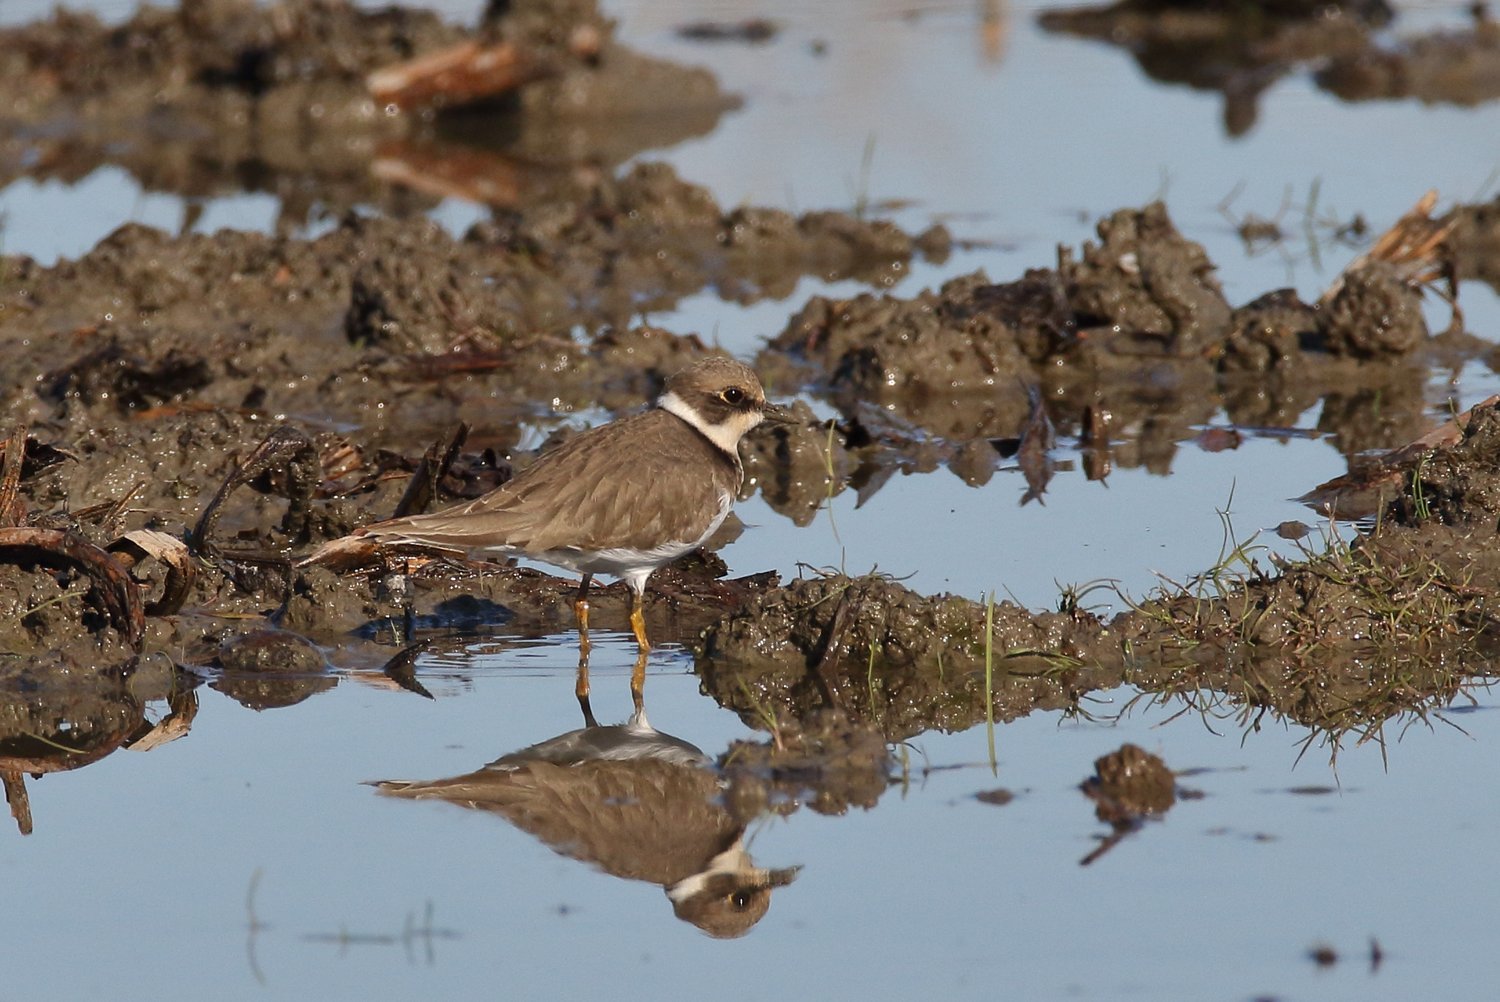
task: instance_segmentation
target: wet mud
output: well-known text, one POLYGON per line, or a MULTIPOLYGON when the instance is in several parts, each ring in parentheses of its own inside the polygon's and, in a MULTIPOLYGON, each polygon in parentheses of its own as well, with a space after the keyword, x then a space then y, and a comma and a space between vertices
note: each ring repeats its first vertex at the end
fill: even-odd
MULTIPOLYGON (((1091 478, 1122 465, 1166 472, 1182 443, 1229 449, 1242 434, 1291 435, 1296 417, 1321 399, 1324 430, 1350 455, 1422 441, 1355 485, 1378 518, 1353 541, 1262 566, 1242 546, 1186 586, 1128 600, 1131 608, 1106 622, 1070 591, 1052 612, 918 593, 879 575, 735 576, 709 551, 653 575, 646 608, 653 635, 692 644, 704 691, 769 738, 730 749, 716 764, 734 819, 797 801, 831 813, 872 804, 891 783, 887 742, 1050 710, 1088 715, 1091 693, 1132 686, 1141 696, 1256 728, 1264 719, 1293 721, 1336 747, 1449 704, 1490 671, 1500 573, 1500 418, 1491 404, 1429 441, 1422 389, 1433 361, 1491 357, 1492 347, 1462 330, 1428 331, 1421 298, 1500 275, 1495 205, 1462 206, 1439 218, 1425 199, 1311 304, 1284 289, 1229 303, 1204 248, 1176 229, 1162 204, 1117 210, 1099 223, 1097 238, 1013 279, 970 274, 908 297, 887 292, 916 255, 941 261, 950 241, 941 227, 917 234, 845 213, 719 207, 706 191, 653 164, 612 172, 604 158, 522 203, 497 198, 490 218, 455 237, 421 217, 340 212, 324 234, 175 234, 127 225, 80 258, 46 266, 22 256, 0 256, 0 342, 9 356, 0 393, 0 620, 7 624, 0 667, 18 669, 14 712, 33 736, 76 716, 110 749, 137 735, 142 673, 165 695, 208 684, 256 710, 298 704, 353 674, 423 693, 416 656, 463 634, 541 635, 571 629, 575 582, 501 563, 399 551, 346 575, 295 563, 317 544, 380 518, 484 494, 536 457, 517 445, 538 426, 561 440, 560 414, 623 414, 654 398, 666 376, 708 350, 697 334, 632 323, 707 289, 735 303, 789 296, 804 276, 859 280, 872 292, 789 304, 790 321, 755 360, 773 396, 815 395, 838 412, 825 423, 802 401, 790 426, 758 430, 745 441, 746 488, 800 525, 841 490, 868 499, 895 475, 946 469, 977 485, 1012 457, 1026 476, 1021 502, 1042 501, 1060 456, 1071 453, 1091 478), (105 687, 89 709, 27 702, 78 676, 105 687), (1198 429, 1222 408, 1235 426, 1205 438, 1198 429)), ((540 62, 507 90, 505 114, 537 119, 564 97, 545 88, 611 91, 595 74, 622 60, 590 6, 553 21, 521 3, 469 33, 402 10, 367 15, 334 3, 257 8, 227 2, 142 13, 119 29, 67 14, 7 33, 0 50, 0 92, 30 94, 10 115, 93 128, 133 114, 249 123, 266 136, 280 131, 277 107, 321 115, 406 142, 444 116, 369 111, 371 72, 459 44, 523 45, 540 62), (107 49, 111 74, 46 75, 90 47, 107 49), (299 62, 294 40, 314 21, 331 39, 315 60, 299 62)), ((628 593, 618 584, 592 593, 596 624, 624 628, 628 593)), ((10 129, 10 162, 47 163, 40 132, 10 129)), ((1315 20, 1361 34, 1375 12, 1315 20)), ((17 744, 4 775, 44 770, 17 744)), ((662 89, 722 103, 722 95, 676 83, 662 89)))
MULTIPOLYGON (((777 385, 803 386, 837 403, 844 417, 832 432, 842 449, 834 461, 834 489, 852 486, 863 502, 894 474, 947 468, 971 485, 988 482, 1001 458, 1015 456, 1028 481, 1023 501, 1043 498, 1053 468, 1047 456, 1055 439, 1073 439, 1086 476, 1100 480, 1117 466, 1166 473, 1176 452, 1223 408, 1234 425, 1273 437, 1321 400, 1320 428, 1351 458, 1371 450, 1396 448, 1427 431, 1422 391, 1428 368, 1441 359, 1490 358, 1494 348, 1460 329, 1430 332, 1422 313, 1423 296, 1447 295, 1442 279, 1490 260, 1482 207, 1433 219, 1426 199, 1370 253, 1359 259, 1314 303, 1303 302, 1290 290, 1273 290, 1235 307, 1224 298, 1203 247, 1179 234, 1161 204, 1116 212, 1098 225, 1099 241, 1059 250, 1056 268, 1030 270, 1018 280, 1000 283, 979 272, 908 298, 873 291, 850 299, 811 298, 756 360, 777 385)), ((829 476, 796 475, 801 492, 766 490, 774 507, 801 522, 829 493, 829 476)), ((790 436, 784 449, 793 465, 811 469, 831 451, 811 433, 790 436)))
MULTIPOLYGON (((656 394, 664 375, 705 350, 692 334, 611 326, 627 303, 714 286, 731 299, 769 294, 777 281, 834 268, 873 282, 933 240, 831 214, 727 213, 662 168, 639 167, 565 212, 517 213, 457 240, 426 224, 354 219, 315 241, 247 234, 178 237, 127 226, 82 259, 48 268, 7 258, 0 336, 36 377, 6 394, 8 518, 29 541, 0 553, 16 653, 63 647, 89 664, 171 649, 215 678, 213 685, 256 709, 293 704, 335 683, 314 640, 346 637, 337 657, 365 669, 392 662, 389 646, 470 622, 549 633, 569 624, 574 583, 524 568, 399 552, 348 576, 292 563, 313 544, 392 513, 485 493, 532 457, 514 449, 521 425, 569 401, 625 411, 656 394), (478 433, 458 422, 477 413, 490 418, 478 433)), ((1253 420, 1269 426, 1265 387, 1281 387, 1288 414, 1325 395, 1325 413, 1359 427, 1358 449, 1419 425, 1422 358, 1434 349, 1418 303, 1432 275, 1483 268, 1488 209, 1473 206, 1446 222, 1416 213, 1422 256, 1366 254, 1313 305, 1276 291, 1236 309, 1224 300, 1206 256, 1154 205, 1103 220, 1098 240, 1008 284, 973 275, 907 300, 884 294, 808 302, 758 360, 778 390, 806 389, 836 404, 842 417, 820 424, 803 404, 794 423, 746 439, 747 484, 800 523, 837 490, 877 491, 892 473, 947 468, 980 483, 1013 454, 1041 499, 1059 441, 1071 437, 1086 464, 1168 464, 1187 427, 1221 405, 1238 415, 1233 389, 1251 377, 1261 389, 1253 420), (1385 421, 1373 430, 1358 406, 1333 406, 1363 382, 1378 397, 1385 421), (1150 430, 1120 440, 1109 423, 1150 430)), ((1106 624, 1073 595, 1053 614, 916 593, 881 577, 737 578, 709 554, 656 575, 647 613, 678 638, 703 633, 698 662, 705 689, 757 727, 834 712, 893 739, 1051 708, 1081 713, 1086 693, 1130 684, 1152 693, 1214 692, 1215 712, 1272 713, 1337 736, 1454 697, 1470 676, 1431 652, 1487 642, 1496 567, 1472 525, 1454 537, 1444 524, 1487 508, 1492 410, 1477 409, 1438 452, 1424 451, 1387 471, 1389 517, 1355 545, 1287 566, 1211 568, 1192 593, 1155 595, 1106 624), (1387 672, 1435 663, 1428 686, 1369 703, 1387 672)), ((618 584, 595 593, 600 624, 623 624, 626 592, 618 584)))

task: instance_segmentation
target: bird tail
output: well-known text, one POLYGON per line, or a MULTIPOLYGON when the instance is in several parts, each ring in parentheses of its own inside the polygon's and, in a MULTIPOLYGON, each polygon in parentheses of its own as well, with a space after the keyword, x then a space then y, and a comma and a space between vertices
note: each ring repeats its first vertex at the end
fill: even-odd
POLYGON ((379 551, 379 541, 361 533, 355 533, 325 543, 312 553, 298 562, 297 567, 324 566, 336 571, 347 570, 373 563, 379 551))
POLYGON ((431 538, 417 528, 417 519, 429 519, 433 516, 415 516, 376 523, 326 543, 298 562, 298 567, 323 566, 336 571, 347 571, 375 563, 383 547, 400 546, 416 547, 430 554, 434 552, 445 554, 462 555, 466 549, 441 539, 431 538))

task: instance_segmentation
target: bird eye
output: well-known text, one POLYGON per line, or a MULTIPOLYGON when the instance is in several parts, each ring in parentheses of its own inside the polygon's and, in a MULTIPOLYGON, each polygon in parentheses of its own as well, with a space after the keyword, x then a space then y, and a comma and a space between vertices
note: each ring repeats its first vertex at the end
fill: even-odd
POLYGON ((737 910, 744 910, 750 905, 751 897, 748 892, 741 891, 732 895, 732 903, 737 910))
POLYGON ((731 386, 721 392, 720 396, 723 401, 732 405, 737 405, 743 402, 745 398, 745 392, 740 388, 736 386, 731 386))

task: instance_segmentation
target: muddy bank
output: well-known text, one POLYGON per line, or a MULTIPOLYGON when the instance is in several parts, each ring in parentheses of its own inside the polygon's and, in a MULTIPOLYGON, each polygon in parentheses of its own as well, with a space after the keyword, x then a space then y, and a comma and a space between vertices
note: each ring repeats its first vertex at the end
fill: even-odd
POLYGON ((127 417, 143 423, 189 408, 217 408, 259 418, 283 414, 314 415, 328 426, 359 424, 374 432, 399 410, 398 431, 424 434, 476 413, 494 413, 495 401, 515 401, 494 424, 534 411, 535 381, 545 379, 550 408, 636 406, 651 383, 642 374, 669 371, 702 347, 694 337, 623 326, 642 311, 667 310, 682 297, 708 288, 737 303, 786 294, 808 273, 883 282, 922 248, 943 242, 939 231, 918 240, 892 226, 825 212, 796 217, 770 209, 721 210, 706 193, 659 166, 641 166, 621 178, 600 180, 580 202, 507 213, 455 239, 431 222, 349 218, 316 241, 245 233, 176 237, 132 224, 117 231, 81 259, 48 268, 22 257, 0 258, 0 339, 14 355, 13 373, 40 373, 42 377, 6 388, 0 420, 108 425, 127 417), (615 330, 586 344, 573 339, 575 329, 597 333, 612 325, 615 330))
POLYGON ((1397 40, 1393 45, 1372 45, 1367 51, 1340 54, 1314 75, 1319 87, 1347 101, 1415 99, 1427 104, 1451 104, 1466 108, 1500 100, 1500 24, 1490 18, 1484 4, 1471 7, 1475 20, 1471 27, 1433 32, 1397 40))
MULTIPOLYGON (((290 571, 291 554, 408 505, 479 496, 536 454, 515 448, 528 427, 574 409, 632 412, 659 394, 664 377, 707 350, 695 335, 623 325, 640 311, 662 309, 707 287, 738 302, 788 293, 805 274, 890 282, 916 253, 942 253, 947 236, 939 229, 915 238, 890 225, 833 213, 790 214, 750 206, 728 211, 666 169, 648 165, 593 183, 580 201, 503 213, 456 239, 431 223, 351 217, 317 240, 245 233, 174 237, 140 226, 123 227, 82 258, 46 268, 24 257, 0 258, 0 336, 14 363, 0 399, 0 417, 18 451, 0 523, 70 533, 102 552, 142 528, 185 542, 198 573, 171 607, 128 629, 103 601, 120 589, 92 585, 87 562, 47 555, 64 576, 36 576, 34 554, 0 565, 15 600, 5 608, 27 627, 17 644, 48 648, 57 632, 81 623, 79 658, 181 644, 195 664, 209 660, 244 624, 179 627, 187 613, 269 616, 288 628, 328 637, 391 614, 386 570, 354 590, 290 571)), ((556 625, 571 601, 571 583, 494 566, 438 562, 415 564, 410 594, 438 606, 470 593, 511 610, 523 623, 556 625)), ((722 583, 725 569, 700 562, 662 577, 653 610, 690 633, 766 580, 722 583)), ((599 592, 602 625, 614 623, 617 588, 599 592)), ((139 566, 132 571, 159 600, 163 581, 139 566)))
MULTIPOLYGON (((536 455, 516 447, 525 428, 574 407, 624 413, 655 397, 665 376, 705 350, 697 337, 622 322, 706 286, 739 301, 787 291, 802 274, 843 274, 884 285, 915 252, 943 250, 941 230, 917 237, 842 215, 723 209, 661 167, 598 182, 582 202, 508 212, 456 239, 425 223, 350 218, 316 241, 249 234, 175 238, 136 226, 120 230, 79 261, 45 268, 23 258, 0 259, 0 336, 16 360, 2 418, 11 424, 0 510, 12 525, 81 541, 106 556, 69 561, 28 551, 0 564, 15 600, 3 609, 27 650, 66 648, 77 663, 169 650, 250 707, 299 702, 332 684, 331 666, 302 637, 334 644, 339 668, 386 672, 387 681, 420 690, 408 669, 422 645, 469 629, 548 634, 571 628, 574 583, 527 569, 403 553, 344 578, 292 562, 316 543, 381 517, 487 492, 536 455), (175 578, 166 551, 138 552, 121 541, 144 529, 184 550, 193 574, 175 578)), ((1442 248, 1462 248, 1465 272, 1484 260, 1486 210, 1470 211, 1463 226, 1428 219, 1429 202, 1408 221, 1422 255, 1389 256, 1384 237, 1315 304, 1275 291, 1236 309, 1226 302, 1202 248, 1178 234, 1160 205, 1115 213, 1099 225, 1099 239, 1009 284, 970 275, 913 298, 812 299, 758 360, 775 396, 809 385, 843 411, 829 424, 799 403, 796 422, 746 439, 747 488, 801 522, 837 489, 871 494, 894 473, 946 468, 981 483, 1010 455, 1026 473, 1028 497, 1042 497, 1058 436, 1072 436, 1101 477, 1117 461, 1166 470, 1189 425, 1224 405, 1237 421, 1275 428, 1322 396, 1326 422, 1348 421, 1350 450, 1400 436, 1421 420, 1422 361, 1434 347, 1417 304, 1442 248)), ((1449 540, 1432 514, 1481 510, 1435 482, 1423 491, 1422 526, 1397 513, 1354 548, 1278 569, 1215 568, 1193 594, 1157 596, 1108 624, 1072 594, 1056 614, 917 595, 886 579, 740 577, 708 555, 654 575, 646 612, 658 638, 687 639, 706 629, 699 669, 716 698, 772 731, 832 710, 892 739, 1050 708, 1082 714, 1087 693, 1131 684, 1151 693, 1213 693, 1214 712, 1275 714, 1336 735, 1453 698, 1470 676, 1439 664, 1419 697, 1369 700, 1425 666, 1403 629, 1433 644, 1477 644, 1490 627, 1482 598, 1493 574, 1485 554, 1449 540), (1393 625, 1389 594, 1414 593, 1393 625)), ((624 627, 625 588, 596 591, 595 623, 624 627)), ((1480 446, 1454 468, 1486 478, 1480 446)), ((1449 333, 1443 351, 1468 351, 1474 342, 1449 333)), ((1491 434, 1477 413, 1469 437, 1491 434)))
POLYGON ((91 15, 60 10, 44 21, 0 32, 0 184, 24 177, 74 182, 107 163, 129 170, 145 189, 195 198, 249 190, 278 196, 282 223, 295 226, 359 205, 377 204, 389 212, 411 214, 445 193, 498 205, 513 205, 587 182, 633 154, 707 133, 738 100, 722 92, 710 72, 647 58, 616 43, 613 23, 583 0, 532 0, 496 5, 472 28, 449 24, 430 12, 396 7, 366 11, 339 0, 295 0, 264 6, 246 0, 193 0, 173 9, 146 6, 120 26, 106 26, 91 15), (470 52, 469 66, 454 66, 416 97, 425 62, 470 52))
POLYGON ((1309 75, 1319 87, 1346 101, 1417 98, 1425 102, 1473 106, 1500 98, 1500 33, 1482 5, 1475 5, 1469 25, 1390 42, 1386 28, 1398 15, 1384 0, 1324 4, 1289 0, 1265 3, 1225 4, 1172 3, 1159 0, 1122 0, 1116 4, 1047 11, 1037 17, 1044 30, 1100 41, 1127 49, 1153 80, 1222 93, 1224 129, 1231 136, 1245 135, 1257 123, 1260 97, 1284 78, 1309 75))
POLYGON ((1455 445, 1411 458, 1395 482, 1404 484, 1375 530, 1302 561, 1257 566, 1243 548, 1181 591, 1163 591, 1106 622, 1081 607, 1085 597, 1066 593, 1060 613, 1032 613, 1006 602, 990 606, 954 596, 923 597, 886 578, 807 577, 755 600, 706 630, 698 652, 704 689, 752 725, 832 708, 877 726, 893 741, 931 729, 960 730, 984 721, 991 706, 996 720, 1010 720, 1042 708, 1087 715, 1087 694, 1131 685, 1155 698, 1254 728, 1265 718, 1295 722, 1336 749, 1342 740, 1380 739, 1388 720, 1420 718, 1449 704, 1492 673, 1500 623, 1494 612, 1500 572, 1496 534, 1500 517, 1500 412, 1492 405, 1476 409, 1455 445))

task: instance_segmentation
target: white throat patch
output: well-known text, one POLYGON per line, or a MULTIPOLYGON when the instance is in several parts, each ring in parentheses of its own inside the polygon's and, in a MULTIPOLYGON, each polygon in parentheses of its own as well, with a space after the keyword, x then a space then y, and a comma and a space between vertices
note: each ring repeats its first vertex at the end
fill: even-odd
POLYGON ((743 435, 761 423, 762 416, 759 412, 736 413, 723 423, 715 425, 709 423, 674 392, 669 391, 661 396, 657 405, 685 421, 704 435, 731 457, 737 457, 738 444, 743 435))
POLYGON ((669 899, 676 905, 706 890, 710 877, 726 874, 765 878, 768 871, 755 868, 751 859, 738 839, 730 847, 712 858, 705 869, 664 888, 669 899))

